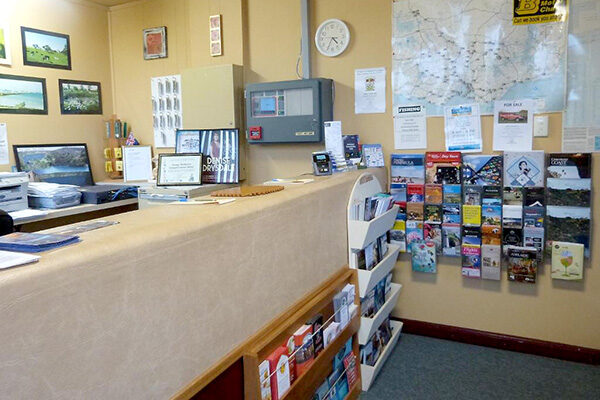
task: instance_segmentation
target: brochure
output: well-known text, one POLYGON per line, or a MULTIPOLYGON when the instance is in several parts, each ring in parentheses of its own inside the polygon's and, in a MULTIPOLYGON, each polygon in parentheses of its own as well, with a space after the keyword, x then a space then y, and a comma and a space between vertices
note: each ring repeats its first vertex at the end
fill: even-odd
POLYGON ((552 267, 551 276, 553 279, 572 280, 579 280, 583 279, 584 255, 584 246, 581 244, 556 241, 552 243, 552 267))

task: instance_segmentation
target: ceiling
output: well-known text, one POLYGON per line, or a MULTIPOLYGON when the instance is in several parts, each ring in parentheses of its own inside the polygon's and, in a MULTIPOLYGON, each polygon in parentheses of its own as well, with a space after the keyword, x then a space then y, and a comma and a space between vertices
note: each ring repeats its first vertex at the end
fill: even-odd
POLYGON ((132 2, 138 0, 90 0, 90 1, 106 6, 112 6, 119 5, 132 2))

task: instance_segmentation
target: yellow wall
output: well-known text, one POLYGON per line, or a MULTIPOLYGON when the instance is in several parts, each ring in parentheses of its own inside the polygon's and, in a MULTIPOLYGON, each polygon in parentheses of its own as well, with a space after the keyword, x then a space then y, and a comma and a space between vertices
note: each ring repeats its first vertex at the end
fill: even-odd
MULTIPOLYGON (((102 150, 103 146, 103 120, 108 118, 112 112, 111 78, 109 50, 107 8, 86 2, 61 0, 2 0, 0 18, 6 18, 10 23, 12 66, 0 65, 0 74, 20 75, 46 78, 48 101, 48 115, 22 115, 0 114, 0 122, 7 122, 9 145, 36 143, 87 143, 95 180, 104 179, 102 150), (72 70, 67 70, 27 66, 23 66, 20 26, 30 27, 70 35, 72 70), (59 102, 58 79, 68 79, 96 81, 101 83, 104 115, 61 115, 59 102)), ((3 165, 0 169, 4 171, 9 170, 9 166, 3 165)), ((11 147, 10 163, 14 164, 11 147)))
MULTIPOLYGON (((150 77, 181 72, 183 68, 214 64, 236 63, 244 65, 246 82, 254 82, 296 79, 295 68, 300 46, 300 10, 298 1, 264 0, 199 1, 187 0, 152 0, 112 8, 110 13, 113 55, 116 110, 121 117, 130 121, 136 134, 146 143, 152 143, 150 99, 150 77), (141 29, 166 24, 169 30, 169 59, 144 62, 141 53, 141 29), (224 57, 211 58, 208 53, 208 15, 223 14, 224 57)), ((408 318, 578 345, 600 348, 600 268, 587 268, 585 280, 580 283, 551 281, 548 267, 541 268, 539 283, 535 285, 508 283, 505 277, 499 282, 463 279, 458 261, 450 258, 441 258, 437 276, 411 273, 408 259, 404 254, 397 265, 395 280, 404 283, 404 288, 394 315, 408 318)), ((348 24, 352 37, 351 44, 345 53, 335 58, 322 57, 313 49, 313 76, 334 78, 336 85, 335 118, 343 121, 344 133, 358 133, 364 143, 382 143, 386 155, 393 152, 390 79, 391 59, 391 0, 368 1, 360 0, 313 1, 311 3, 312 33, 325 18, 340 18, 348 24), (387 110, 385 114, 355 115, 353 90, 354 68, 383 67, 387 68, 387 110)), ((250 145, 248 161, 250 182, 260 182, 269 178, 290 176, 311 171, 309 153, 323 147, 319 145, 250 145)), ((561 115, 553 113, 550 117, 550 137, 534 140, 534 148, 560 152, 561 115)), ((428 118, 428 150, 444 150, 443 118, 428 118)), ((491 151, 492 135, 492 117, 483 117, 482 126, 486 153, 491 151)), ((593 236, 595 249, 600 247, 600 232, 595 224, 593 236)), ((600 165, 596 161, 594 187, 600 187, 600 165)), ((596 207, 594 219, 600 221, 599 211, 596 207)))

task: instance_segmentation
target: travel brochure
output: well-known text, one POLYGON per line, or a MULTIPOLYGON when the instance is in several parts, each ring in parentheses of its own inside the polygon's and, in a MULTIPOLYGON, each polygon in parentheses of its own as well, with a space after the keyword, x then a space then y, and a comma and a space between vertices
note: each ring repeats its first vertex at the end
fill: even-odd
MULTIPOLYGON (((585 257, 589 257, 592 193, 591 154, 546 154, 542 151, 513 152, 496 155, 474 155, 455 152, 428 152, 424 154, 393 154, 391 160, 391 193, 400 210, 390 235, 390 240, 401 246, 401 252, 410 252, 414 270, 432 272, 437 271, 437 259, 427 259, 426 252, 431 251, 435 256, 462 257, 462 274, 466 277, 499 280, 502 265, 511 265, 509 280, 536 283, 537 266, 544 262, 544 256, 553 257, 553 270, 566 263, 570 256, 564 256, 561 265, 554 253, 559 251, 552 245, 555 241, 565 254, 570 251, 577 260, 577 248, 581 247, 585 257), (563 250, 568 245, 575 246, 571 250, 563 250)), ((581 279, 577 269, 582 264, 574 261, 568 268, 569 280, 581 279)))

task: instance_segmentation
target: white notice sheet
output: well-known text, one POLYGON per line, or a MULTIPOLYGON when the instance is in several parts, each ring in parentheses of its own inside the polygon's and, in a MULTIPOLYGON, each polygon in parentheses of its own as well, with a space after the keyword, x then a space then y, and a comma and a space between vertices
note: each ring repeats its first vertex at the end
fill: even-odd
POLYGON ((495 101, 494 106, 494 118, 493 151, 531 151, 533 142, 533 127, 534 111, 536 108, 536 104, 535 100, 526 99, 528 100, 503 100, 495 101))
POLYGON ((400 105, 394 107, 394 137, 395 149, 425 149, 427 146, 427 128, 425 107, 421 105, 400 105))
POLYGON ((343 158, 344 154, 344 150, 342 134, 342 125, 341 121, 325 121, 324 124, 324 129, 325 143, 326 151, 330 152, 334 156, 340 156, 343 158))
POLYGON ((482 152, 482 147, 481 126, 480 109, 479 104, 467 104, 445 107, 445 129, 446 151, 475 152, 482 152))
POLYGON ((6 123, 0 123, 0 164, 5 165, 5 164, 9 164, 9 154, 7 134, 7 127, 6 123))
POLYGON ((386 109, 386 68, 373 68, 369 69, 355 69, 355 114, 370 113, 385 113, 386 109))

